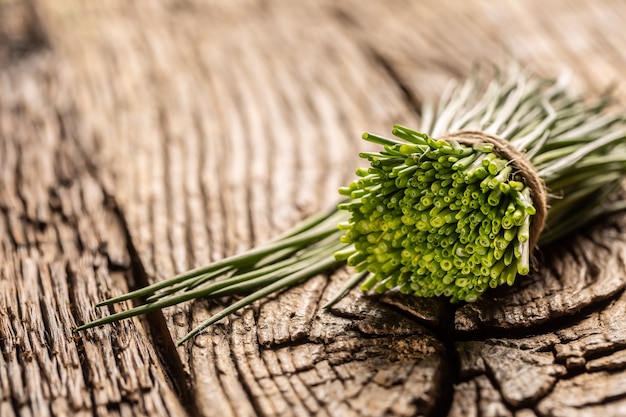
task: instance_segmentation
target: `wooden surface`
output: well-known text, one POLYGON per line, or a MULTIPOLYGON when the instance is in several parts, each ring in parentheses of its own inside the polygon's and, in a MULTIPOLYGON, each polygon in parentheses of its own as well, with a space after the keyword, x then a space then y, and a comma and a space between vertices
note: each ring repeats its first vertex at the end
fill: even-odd
POLYGON ((0 416, 126 415, 237 416, 626 416, 626 216, 616 215, 540 251, 541 271, 510 290, 491 293, 477 303, 454 308, 445 302, 388 296, 374 299, 353 292, 329 313, 319 309, 349 275, 344 269, 330 277, 320 276, 223 321, 179 349, 173 343, 220 306, 203 300, 73 336, 73 327, 108 312, 92 308, 95 302, 263 242, 302 218, 337 202, 336 188, 352 179, 363 130, 387 135, 393 122, 416 126, 421 102, 440 93, 448 80, 466 76, 475 63, 506 63, 510 54, 545 76, 572 69, 573 89, 596 94, 616 80, 618 97, 625 103, 626 5, 623 1, 325 1, 128 1, 2 0, 0 8, 0 416))

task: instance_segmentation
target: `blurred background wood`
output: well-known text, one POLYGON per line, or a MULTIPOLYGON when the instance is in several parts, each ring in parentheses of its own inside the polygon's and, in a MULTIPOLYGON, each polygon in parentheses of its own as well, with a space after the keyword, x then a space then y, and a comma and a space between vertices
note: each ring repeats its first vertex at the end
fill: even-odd
POLYGON ((328 313, 319 309, 349 275, 345 270, 315 279, 224 320, 179 349, 174 342, 220 306, 200 301, 73 336, 72 327, 106 313, 92 306, 98 301, 264 242, 304 217, 337 202, 336 188, 350 181, 357 165, 362 130, 386 134, 394 122, 416 126, 422 102, 437 96, 449 80, 465 78, 475 65, 506 65, 512 56, 542 75, 556 76, 571 70, 573 90, 597 95, 615 81, 618 99, 626 99, 622 75, 626 62, 626 3, 617 1, 340 1, 153 1, 149 2, 49 0, 0 0, 0 407, 0 416, 124 415, 279 416, 626 416, 626 227, 626 216, 614 216, 540 252, 541 272, 508 290, 490 294, 478 303, 457 308, 435 300, 367 297, 354 292, 328 313))

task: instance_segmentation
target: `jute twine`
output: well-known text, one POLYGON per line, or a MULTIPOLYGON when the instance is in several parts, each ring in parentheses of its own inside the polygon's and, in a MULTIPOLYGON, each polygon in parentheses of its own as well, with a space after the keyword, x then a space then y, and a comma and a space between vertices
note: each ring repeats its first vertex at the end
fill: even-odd
POLYGON ((536 212, 531 219, 529 244, 531 248, 534 248, 544 227, 547 214, 547 191, 544 183, 537 173, 534 167, 526 158, 524 153, 512 146, 510 142, 504 139, 479 131, 461 131, 449 134, 442 138, 445 140, 453 140, 461 144, 473 145, 479 143, 489 143, 494 145, 494 153, 510 162, 521 176, 531 192, 531 196, 536 212))

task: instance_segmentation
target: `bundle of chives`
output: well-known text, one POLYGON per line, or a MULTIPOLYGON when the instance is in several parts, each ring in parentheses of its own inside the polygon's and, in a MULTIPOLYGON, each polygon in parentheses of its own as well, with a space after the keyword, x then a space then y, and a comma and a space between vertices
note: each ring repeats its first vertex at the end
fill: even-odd
POLYGON ((566 81, 530 77, 523 72, 513 71, 506 77, 496 76, 485 87, 475 75, 459 86, 451 84, 436 106, 425 104, 420 132, 398 125, 393 128, 394 139, 364 133, 363 138, 382 147, 381 151, 360 154, 370 165, 356 171, 359 178, 339 192, 347 198, 337 208, 306 220, 289 232, 261 246, 99 304, 103 306, 146 296, 144 304, 80 326, 78 331, 202 297, 213 298, 236 294, 244 296, 191 331, 180 344, 224 317, 264 297, 345 263, 357 271, 328 305, 333 303, 362 281, 361 289, 381 292, 394 288, 419 296, 446 296, 452 301, 475 301, 487 288, 513 284, 517 276, 529 274, 534 246, 554 241, 600 217, 626 209, 626 201, 608 198, 619 188, 626 169, 626 122, 622 116, 608 112, 609 94, 591 103, 566 93, 566 81))
MULTIPOLYGON (((352 198, 338 207, 351 213, 350 220, 338 226, 346 232, 340 241, 353 245, 353 251, 344 251, 348 263, 358 271, 369 271, 369 277, 362 286, 365 291, 374 288, 378 293, 393 288, 422 297, 441 296, 451 297, 451 301, 474 301, 489 287, 494 288, 505 283, 512 284, 517 274, 526 275, 530 272, 531 222, 543 224, 545 213, 545 199, 541 182, 534 191, 526 185, 526 178, 535 173, 523 170, 495 152, 498 139, 472 132, 461 132, 444 140, 437 140, 402 126, 395 126, 393 134, 409 143, 402 143, 369 134, 365 138, 383 145, 383 152, 361 155, 370 161, 370 168, 357 171, 361 178, 339 192, 352 198), (531 196, 539 195, 540 215, 533 219, 537 212, 531 196), (473 138, 474 144, 470 146, 457 142, 473 138)), ((540 233, 540 227, 534 229, 535 234, 540 233)))

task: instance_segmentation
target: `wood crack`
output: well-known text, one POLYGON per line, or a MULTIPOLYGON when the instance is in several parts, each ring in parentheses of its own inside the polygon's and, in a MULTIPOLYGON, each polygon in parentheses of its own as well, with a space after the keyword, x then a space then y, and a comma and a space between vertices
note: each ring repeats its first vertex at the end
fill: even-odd
POLYGON ((423 102, 404 79, 404 78, 396 68, 392 61, 374 47, 368 44, 365 49, 372 58, 373 60, 396 85, 402 93, 408 108, 410 109, 415 116, 420 116, 422 111, 423 102))
MULTIPOLYGON (((161 366, 169 376, 181 400, 181 403, 192 416, 200 415, 189 384, 188 378, 176 349, 176 345, 169 331, 162 312, 158 311, 147 315, 147 319, 142 322, 147 325, 155 347, 161 360, 161 366)), ((122 221, 128 244, 128 247, 131 258, 131 268, 136 286, 138 288, 148 285, 149 283, 144 267, 132 242, 132 238, 130 234, 124 218, 119 210, 116 210, 122 221)))
MULTIPOLYGON (((190 416, 200 416, 201 414, 194 399, 193 392, 188 377, 176 348, 176 344, 172 337, 162 312, 156 311, 148 314, 142 322, 146 329, 158 354, 161 368, 167 375, 179 397, 181 403, 190 416)), ((130 269, 132 276, 129 287, 130 291, 146 286, 150 283, 142 261, 133 243, 133 239, 125 219, 113 196, 109 196, 112 207, 122 226, 131 262, 130 269)))

